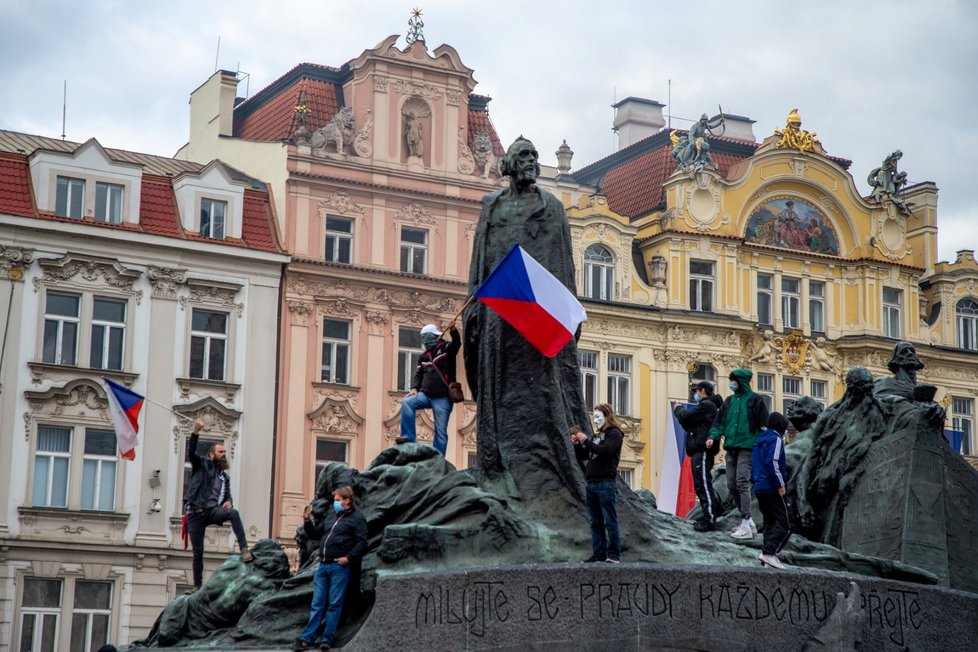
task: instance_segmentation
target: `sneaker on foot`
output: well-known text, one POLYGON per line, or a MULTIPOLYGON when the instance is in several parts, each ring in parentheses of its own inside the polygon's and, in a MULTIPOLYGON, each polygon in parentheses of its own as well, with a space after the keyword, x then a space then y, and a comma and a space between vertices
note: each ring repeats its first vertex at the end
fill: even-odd
POLYGON ((752 539, 754 535, 753 534, 749 526, 745 523, 741 523, 734 531, 730 533, 730 536, 736 539, 752 539))
POLYGON ((593 555, 583 561, 583 563, 588 563, 605 562, 607 557, 601 557, 593 555))
POLYGON ((247 548, 242 548, 240 552, 240 556, 242 561, 246 563, 253 561, 253 555, 251 551, 247 548))
POLYGON ((620 563, 620 557, 617 555, 609 555, 605 561, 608 563, 616 564, 620 563))
POLYGON ((413 441, 405 437, 397 437, 395 440, 395 444, 399 445, 407 443, 411 443, 409 442, 413 441))
POLYGON ((295 651, 306 650, 311 649, 314 645, 300 638, 296 640, 291 649, 295 651))
POLYGON ((749 526, 751 530, 752 534, 753 534, 757 535, 758 529, 755 523, 752 518, 748 520, 749 526))
POLYGON ((784 564, 774 555, 769 555, 762 553, 758 557, 762 565, 765 565, 777 569, 785 569, 784 564))

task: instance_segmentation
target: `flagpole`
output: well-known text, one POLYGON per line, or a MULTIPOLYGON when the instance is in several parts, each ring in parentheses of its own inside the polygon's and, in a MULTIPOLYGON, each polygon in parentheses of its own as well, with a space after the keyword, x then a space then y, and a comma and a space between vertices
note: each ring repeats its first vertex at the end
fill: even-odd
POLYGON ((452 319, 450 323, 457 321, 462 314, 465 309, 471 304, 475 297, 473 293, 473 295, 469 296, 466 301, 458 311, 452 319))
POLYGON ((181 414, 166 406, 150 399, 147 397, 143 397, 145 401, 162 408, 163 409, 178 417, 186 420, 191 422, 195 422, 195 419, 186 415, 181 414))

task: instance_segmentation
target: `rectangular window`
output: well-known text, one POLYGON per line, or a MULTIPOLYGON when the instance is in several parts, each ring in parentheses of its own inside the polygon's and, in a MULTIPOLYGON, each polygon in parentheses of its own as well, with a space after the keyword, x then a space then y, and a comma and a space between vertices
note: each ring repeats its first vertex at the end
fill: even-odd
POLYGON ((313 491, 315 492, 316 483, 322 470, 326 465, 327 462, 334 462, 347 463, 347 443, 343 441, 339 441, 324 439, 316 439, 316 458, 315 475, 313 481, 313 491))
POLYGON ((632 487, 633 477, 633 469, 619 468, 619 474, 621 478, 627 486, 632 487))
POLYGON ((772 292, 773 284, 773 276, 765 274, 757 274, 757 300, 758 322, 763 325, 773 325, 773 296, 772 292))
POLYGON ((124 187, 120 185, 98 182, 96 184, 96 193, 94 217, 96 221, 114 224, 121 224, 122 218, 122 207, 124 192, 124 187))
POLYGON ((407 273, 426 274, 426 259, 428 232, 427 230, 402 227, 401 232, 400 265, 400 270, 407 273))
POLYGON ((90 360, 90 367, 96 369, 103 369, 122 370, 124 349, 126 312, 126 301, 95 297, 93 307, 90 360))
POLYGON ((59 216, 79 219, 83 217, 85 187, 85 180, 58 176, 56 184, 56 196, 55 213, 59 216))
POLYGON ((597 403, 598 379, 598 352, 578 350, 578 359, 582 377, 582 389, 585 405, 589 411, 593 411, 594 407, 597 403))
POLYGON ((608 354, 608 399, 617 416, 630 416, 630 369, 631 357, 617 354, 608 354))
POLYGON ((822 282, 809 281, 809 318, 811 331, 814 333, 825 333, 825 284, 822 282))
POLYGON ((200 220, 200 235, 206 237, 216 239, 224 239, 225 235, 225 230, 227 207, 227 202, 203 198, 201 201, 200 220))
POLYGON ((951 424, 951 429, 963 432, 961 451, 962 455, 975 455, 975 442, 973 441, 974 431, 974 399, 952 397, 951 424))
POLYGON ((902 290, 884 287, 883 292, 883 335, 890 338, 898 339, 902 337, 901 318, 902 290))
POLYGON ((789 278, 782 278, 781 288, 782 292, 781 297, 782 317, 784 328, 800 328, 800 280, 789 278))
POLYGON ((761 373, 756 376, 757 382, 756 391, 763 399, 769 411, 773 410, 773 398, 774 376, 770 374, 761 373))
POLYGON ((689 291, 690 295, 690 309, 695 311, 712 312, 714 303, 713 297, 714 281, 714 262, 702 261, 690 261, 689 291))
POLYGON ((397 390, 406 391, 410 390, 417 367, 422 348, 419 329, 412 327, 400 327, 398 339, 398 379, 397 390))
POLYGON ((340 320, 324 319, 323 330, 321 381, 326 383, 349 384, 350 329, 350 322, 340 320))
POLYGON ((61 609, 62 580, 48 579, 25 578, 24 582, 21 608, 20 651, 25 652, 41 651, 46 652, 54 652, 58 647, 58 632, 61 609))
POLYGON ((810 381, 810 396, 824 405, 827 397, 827 389, 828 385, 827 381, 814 379, 810 381))
POLYGON ((467 468, 473 468, 477 466, 477 452, 467 452, 466 458, 467 464, 467 468))
POLYGON ((113 511, 116 485, 116 436, 114 431, 86 429, 83 463, 81 505, 82 509, 102 511, 113 511))
MULTIPOLYGON (((199 438, 195 454, 206 457, 214 444, 223 444, 222 440, 207 438, 199 438)), ((185 461, 184 466, 184 473, 182 489, 180 495, 181 497, 186 496, 192 474, 192 467, 190 463, 185 461)), ((180 450, 180 455, 182 459, 186 460, 185 454, 187 441, 185 440, 180 450)))
POLYGON ((104 582, 76 580, 74 588, 74 598, 72 616, 70 650, 98 650, 108 642, 111 612, 112 582, 104 582))
POLYGON ((80 297, 71 295, 48 292, 46 298, 45 318, 43 338, 42 361, 46 363, 62 365, 76 365, 79 324, 79 315, 80 297))
POLYGON ((782 379, 782 414, 787 414, 788 408, 801 396, 803 384, 801 378, 784 376, 782 379))
POLYGON ((72 430, 68 428, 39 426, 37 432, 37 443, 34 462, 34 472, 32 496, 32 505, 38 507, 67 507, 70 459, 71 453, 70 449, 72 430))
POLYGON ((192 314, 190 368, 190 377, 201 379, 221 381, 225 380, 225 365, 227 338, 228 314, 224 313, 193 308, 192 314))
POLYGON ((327 216, 326 223, 325 261, 346 264, 352 264, 352 236, 353 220, 336 217, 327 216))

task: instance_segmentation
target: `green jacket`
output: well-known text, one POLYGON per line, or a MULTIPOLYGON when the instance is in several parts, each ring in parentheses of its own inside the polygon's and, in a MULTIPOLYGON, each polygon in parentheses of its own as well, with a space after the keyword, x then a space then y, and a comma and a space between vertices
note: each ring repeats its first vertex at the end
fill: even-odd
POLYGON ((752 449, 756 443, 759 433, 767 426, 768 408, 762 397, 753 392, 750 385, 753 373, 746 369, 735 369, 730 375, 732 380, 738 381, 738 388, 732 395, 727 397, 717 415, 710 432, 710 436, 715 439, 722 435, 725 439, 724 448, 752 449))

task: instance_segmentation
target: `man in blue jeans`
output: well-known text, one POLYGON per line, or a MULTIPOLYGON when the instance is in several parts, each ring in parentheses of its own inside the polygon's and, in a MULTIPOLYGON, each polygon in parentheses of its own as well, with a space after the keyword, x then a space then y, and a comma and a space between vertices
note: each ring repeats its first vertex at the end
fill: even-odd
POLYGON ((454 320, 447 325, 451 336, 451 342, 444 341, 442 334, 434 324, 428 324, 421 329, 421 341, 425 351, 421 354, 410 391, 402 401, 400 436, 395 440, 397 444, 414 442, 416 438, 416 411, 420 409, 432 409, 434 418, 435 430, 433 446, 444 456, 446 452, 448 439, 447 431, 449 418, 453 408, 449 395, 449 383, 456 381, 456 357, 462 343, 454 320))
POLYGON ((319 546, 320 562, 313 580, 313 596, 310 615, 305 628, 293 647, 294 651, 311 649, 322 632, 322 650, 329 650, 335 640, 346 591, 351 575, 351 566, 366 553, 368 530, 365 518, 354 506, 354 493, 352 487, 346 486, 337 488, 333 495, 333 508, 320 523, 312 521, 307 509, 304 528, 308 537, 321 539, 319 546))
POLYGON ((612 407, 608 404, 601 404, 595 407, 593 415, 596 435, 590 440, 584 432, 572 433, 572 440, 578 460, 585 463, 586 502, 591 528, 592 554, 584 563, 602 562, 619 563, 621 546, 616 507, 618 468, 624 433, 619 429, 612 407))

